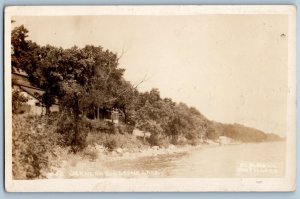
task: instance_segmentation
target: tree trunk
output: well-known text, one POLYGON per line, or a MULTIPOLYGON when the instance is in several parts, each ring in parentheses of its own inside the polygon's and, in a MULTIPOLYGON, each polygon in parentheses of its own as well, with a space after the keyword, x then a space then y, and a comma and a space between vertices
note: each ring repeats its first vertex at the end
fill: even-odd
POLYGON ((97 119, 99 120, 100 119, 99 116, 99 107, 97 107, 97 119))
POLYGON ((86 111, 84 110, 82 110, 82 116, 85 117, 86 117, 86 111))
POLYGON ((49 115, 51 111, 50 110, 50 106, 46 106, 46 115, 49 115))
POLYGON ((79 125, 79 112, 80 114, 79 107, 79 102, 77 94, 75 92, 74 97, 74 101, 75 101, 73 109, 74 119, 75 125, 73 143, 72 142, 73 151, 74 153, 78 152, 78 147, 79 149, 81 142, 80 144, 79 125))
POLYGON ((41 108, 42 106, 41 116, 43 116, 44 112, 44 106, 42 104, 41 108))
POLYGON ((123 113, 124 111, 124 121, 126 125, 127 123, 127 116, 128 118, 127 113, 125 107, 123 113))
POLYGON ((124 108, 123 106, 122 109, 121 109, 124 114, 124 123, 127 124, 128 116, 126 110, 125 106, 124 108))

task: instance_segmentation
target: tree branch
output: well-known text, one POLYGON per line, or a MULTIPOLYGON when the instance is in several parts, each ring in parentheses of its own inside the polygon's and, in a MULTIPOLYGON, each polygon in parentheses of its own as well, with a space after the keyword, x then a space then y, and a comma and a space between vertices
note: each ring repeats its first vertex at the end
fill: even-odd
POLYGON ((107 82, 111 74, 112 70, 111 69, 111 65, 109 64, 111 64, 109 60, 108 65, 109 71, 107 75, 107 77, 104 82, 104 88, 106 88, 107 82))
POLYGON ((147 81, 146 76, 146 74, 143 79, 137 84, 132 87, 133 88, 129 90, 128 88, 127 90, 127 88, 120 92, 118 96, 112 99, 108 100, 105 102, 103 103, 109 103, 113 102, 119 98, 124 94, 127 92, 131 91, 135 89, 141 84, 146 81, 147 81))
POLYGON ((124 48, 125 48, 123 44, 122 50, 120 56, 117 57, 117 63, 119 63, 119 61, 123 56, 123 55, 127 53, 128 49, 128 47, 125 51, 124 48))

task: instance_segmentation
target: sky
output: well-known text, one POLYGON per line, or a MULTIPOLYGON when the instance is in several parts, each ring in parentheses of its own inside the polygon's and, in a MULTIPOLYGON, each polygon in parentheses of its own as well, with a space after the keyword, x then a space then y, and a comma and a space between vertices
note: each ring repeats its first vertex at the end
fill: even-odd
POLYGON ((146 77, 146 81, 138 87, 139 91, 148 91, 152 88, 159 88, 162 97, 168 97, 177 102, 183 102, 196 108, 210 120, 227 123, 239 123, 271 133, 286 135, 287 83, 287 52, 288 36, 287 32, 288 24, 287 16, 281 15, 212 15, 168 16, 43 16, 36 17, 24 16, 12 17, 15 21, 13 27, 23 24, 29 31, 29 38, 41 45, 49 44, 66 48, 76 45, 80 47, 90 44, 103 47, 119 54, 123 53, 119 66, 126 69, 124 77, 135 85, 146 77))

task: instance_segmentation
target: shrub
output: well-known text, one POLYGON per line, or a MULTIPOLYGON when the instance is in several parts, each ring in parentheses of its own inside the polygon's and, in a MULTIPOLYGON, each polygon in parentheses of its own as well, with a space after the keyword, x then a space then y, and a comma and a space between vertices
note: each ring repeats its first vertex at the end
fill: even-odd
POLYGON ((89 146, 85 148, 82 152, 82 156, 89 159, 93 161, 97 159, 98 157, 98 152, 95 147, 91 146, 89 146))
POLYGON ((53 154, 53 150, 57 147, 57 143, 59 139, 61 139, 59 134, 55 133, 53 126, 49 125, 42 125, 46 123, 46 119, 44 118, 32 116, 25 116, 13 115, 12 120, 12 170, 14 179, 32 179, 45 178, 47 171, 51 168, 51 163, 49 159, 53 154))
POLYGON ((169 146, 170 142, 168 138, 161 135, 155 134, 152 133, 149 138, 147 138, 148 143, 152 146, 156 146, 165 147, 169 146))
POLYGON ((200 143, 199 139, 190 139, 192 140, 187 140, 187 143, 193 146, 195 146, 199 144, 200 143))
POLYGON ((102 145, 107 148, 111 151, 118 148, 125 148, 129 149, 140 148, 144 145, 143 141, 138 139, 130 134, 111 134, 95 132, 90 132, 87 138, 87 143, 92 146, 95 145, 102 145))
MULTIPOLYGON (((23 95, 22 92, 16 89, 13 89, 12 94, 12 112, 16 114, 21 114, 25 112, 26 110, 30 109, 30 107, 28 104, 26 107, 26 102, 27 102, 29 98, 23 95)), ((13 83, 14 85, 15 81, 13 78, 13 83)))
POLYGON ((177 145, 185 145, 189 142, 188 141, 186 137, 182 135, 179 135, 175 138, 177 139, 172 139, 172 144, 177 145))
POLYGON ((197 131, 195 130, 193 131, 189 131, 185 136, 187 144, 189 144, 193 146, 195 146, 199 144, 200 142, 199 136, 200 137, 197 131))
POLYGON ((67 146, 71 146, 72 151, 75 153, 81 150, 87 146, 86 142, 86 138, 88 133, 90 123, 85 119, 80 118, 76 123, 73 118, 66 113, 63 112, 58 119, 57 127, 58 125, 57 131, 60 135, 61 134, 63 139, 60 140, 60 145, 64 147, 67 146))
POLYGON ((87 119, 86 121, 88 121, 89 125, 91 131, 95 131, 107 133, 112 133, 114 130, 114 126, 112 122, 108 122, 103 120, 91 120, 87 119))
POLYGON ((115 136, 106 136, 106 140, 104 142, 104 146, 110 150, 111 151, 118 147, 119 143, 118 145, 117 140, 115 136))
POLYGON ((190 131, 185 135, 185 139, 186 138, 189 140, 194 140, 198 139, 198 135, 196 131, 190 131))
POLYGON ((120 133, 120 134, 124 134, 128 133, 129 134, 133 132, 134 126, 130 125, 122 124, 115 125, 115 124, 109 121, 101 120, 94 120, 86 119, 86 120, 89 124, 88 126, 90 131, 96 131, 100 133, 107 133, 111 134, 111 133, 115 134, 120 133))

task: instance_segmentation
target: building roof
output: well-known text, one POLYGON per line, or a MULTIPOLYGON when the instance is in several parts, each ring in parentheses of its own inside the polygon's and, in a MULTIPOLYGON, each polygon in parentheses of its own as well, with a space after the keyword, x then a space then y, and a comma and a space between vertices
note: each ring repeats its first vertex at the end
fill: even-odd
POLYGON ((28 77, 28 74, 24 71, 15 67, 12 67, 12 74, 18 74, 19 75, 28 77))
MULTIPOLYGON (((28 74, 25 72, 19 69, 16 69, 14 66, 12 69, 12 79, 14 80, 13 83, 14 84, 19 86, 21 90, 27 93, 31 96, 38 100, 38 101, 42 102, 42 97, 45 92, 45 91, 39 88, 32 85, 28 78, 28 74)), ((58 100, 56 97, 54 105, 55 104, 58 105, 58 100)))
POLYGON ((20 86, 20 89, 24 91, 29 94, 29 95, 33 97, 39 101, 42 102, 42 97, 45 92, 41 90, 37 89, 24 86, 20 86))

